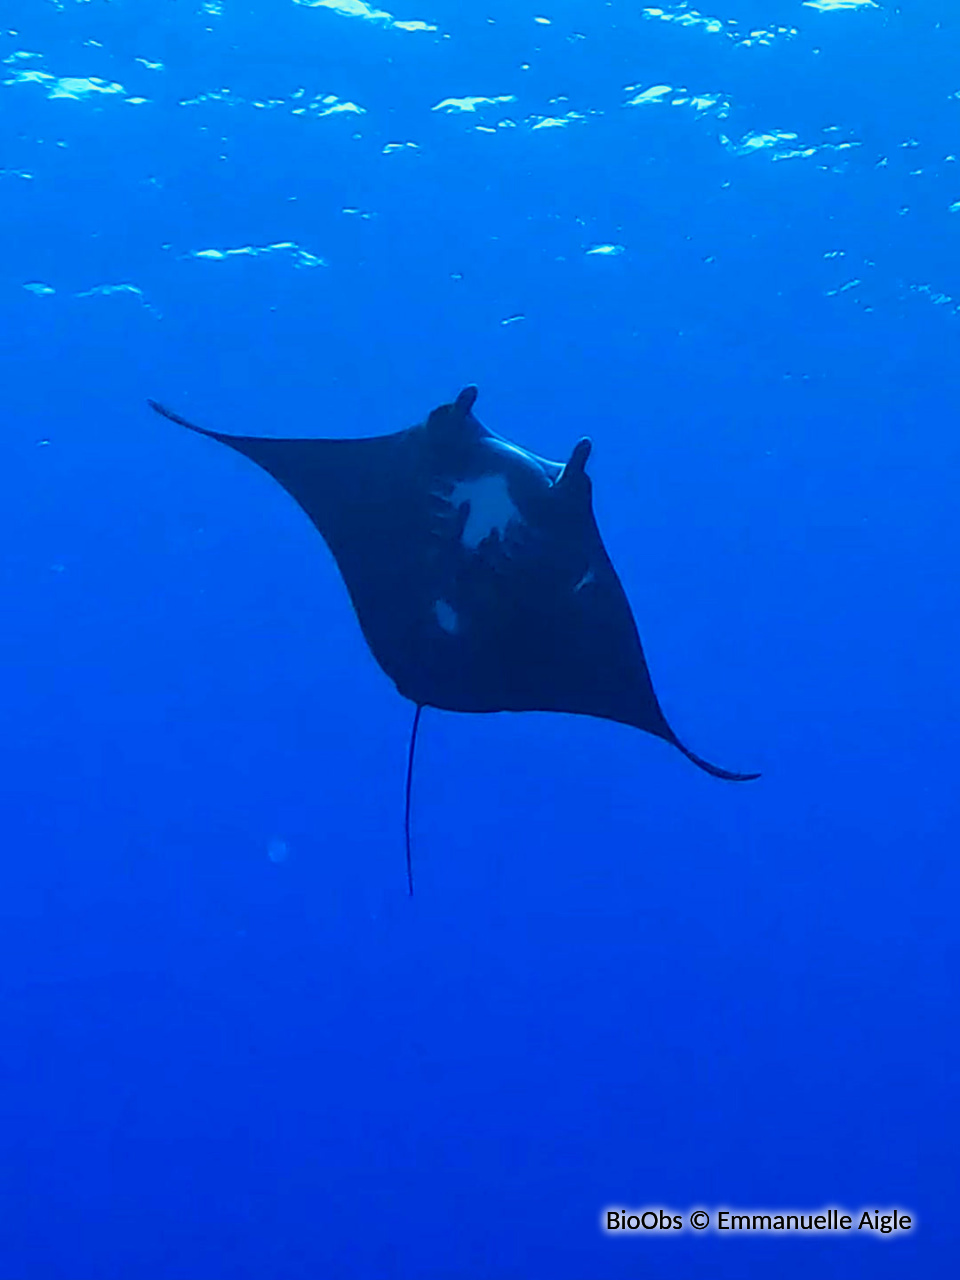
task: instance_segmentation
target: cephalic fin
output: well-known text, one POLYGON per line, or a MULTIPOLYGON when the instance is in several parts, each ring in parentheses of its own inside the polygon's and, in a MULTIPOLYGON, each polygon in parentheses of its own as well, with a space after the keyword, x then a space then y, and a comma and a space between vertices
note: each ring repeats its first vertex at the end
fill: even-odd
POLYGON ((478 388, 474 385, 469 385, 461 390, 456 399, 453 406, 456 411, 462 415, 465 416, 471 412, 475 404, 478 397, 478 388))
POLYGON ((555 483, 560 486, 565 482, 585 474, 585 467, 592 450, 592 441, 587 437, 583 437, 577 443, 572 451, 570 458, 563 468, 555 483))

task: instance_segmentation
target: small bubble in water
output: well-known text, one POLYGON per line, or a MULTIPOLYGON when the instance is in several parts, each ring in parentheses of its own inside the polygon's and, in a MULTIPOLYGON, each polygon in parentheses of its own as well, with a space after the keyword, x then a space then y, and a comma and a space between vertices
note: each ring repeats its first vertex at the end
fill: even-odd
POLYGON ((285 862, 289 855, 289 851, 287 843, 283 840, 278 838, 274 838, 269 842, 267 850, 267 855, 270 861, 275 864, 279 864, 285 862))

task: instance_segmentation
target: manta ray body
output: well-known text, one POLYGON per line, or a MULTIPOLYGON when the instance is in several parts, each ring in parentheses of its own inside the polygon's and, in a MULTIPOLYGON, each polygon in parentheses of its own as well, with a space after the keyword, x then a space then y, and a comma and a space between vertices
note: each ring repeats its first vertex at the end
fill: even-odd
POLYGON ((149 404, 166 418, 234 449, 270 473, 303 509, 332 550, 372 654, 401 694, 417 706, 407 779, 408 871, 410 782, 417 725, 423 706, 458 712, 553 711, 600 717, 642 729, 670 743, 706 772, 724 780, 745 781, 760 775, 725 771, 695 755, 676 737, 657 701, 630 605, 602 541, 593 512, 591 481, 585 469, 592 448, 589 438, 578 441, 565 465, 544 459, 494 434, 474 417, 477 389, 467 386, 452 403, 439 406, 421 424, 393 434, 363 439, 280 439, 227 435, 196 426, 154 401, 149 404))

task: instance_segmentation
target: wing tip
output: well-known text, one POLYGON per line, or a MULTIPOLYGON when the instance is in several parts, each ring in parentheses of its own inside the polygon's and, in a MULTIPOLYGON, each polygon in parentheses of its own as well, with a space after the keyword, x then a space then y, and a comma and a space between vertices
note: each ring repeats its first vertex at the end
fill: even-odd
POLYGON ((161 416, 180 425, 184 426, 193 430, 201 430, 161 403, 151 398, 147 398, 146 403, 152 410, 161 416))
POLYGON ((680 750, 689 760, 706 773, 721 780, 735 782, 747 782, 759 779, 762 775, 758 773, 743 773, 726 770, 714 765, 703 759, 678 742, 676 744, 680 750))
POLYGON ((203 436, 222 441, 227 441, 230 437, 225 437, 218 433, 196 425, 159 402, 148 397, 146 403, 153 411, 170 421, 203 436))

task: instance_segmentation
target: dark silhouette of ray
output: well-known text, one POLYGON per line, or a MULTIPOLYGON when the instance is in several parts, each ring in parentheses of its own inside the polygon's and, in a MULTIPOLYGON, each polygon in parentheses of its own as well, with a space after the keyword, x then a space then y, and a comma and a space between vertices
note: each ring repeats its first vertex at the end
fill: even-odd
POLYGON ((581 438, 565 466, 539 457, 486 430, 472 413, 478 390, 467 386, 452 403, 435 408, 424 423, 393 434, 363 439, 276 439, 228 435, 198 427, 152 400, 151 407, 168 419, 237 450, 270 473, 302 507, 329 546, 337 562, 367 642, 382 669, 417 708, 408 761, 405 821, 410 889, 410 809, 413 759, 420 714, 424 706, 459 712, 552 711, 596 716, 634 726, 666 740, 712 777, 744 782, 760 775, 730 772, 707 762, 680 743, 658 704, 629 602, 603 544, 593 513, 592 485, 585 469, 592 445, 581 438))

